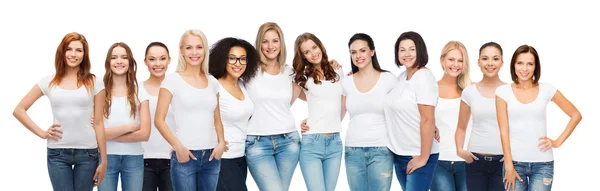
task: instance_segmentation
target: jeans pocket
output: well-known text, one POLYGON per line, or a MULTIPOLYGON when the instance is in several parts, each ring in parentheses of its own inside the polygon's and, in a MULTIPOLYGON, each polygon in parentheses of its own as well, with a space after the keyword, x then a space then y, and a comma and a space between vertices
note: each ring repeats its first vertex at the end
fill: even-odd
POLYGON ((99 154, 98 150, 94 149, 89 149, 91 150, 86 150, 86 152, 90 158, 94 159, 98 159, 99 155, 99 154))
POLYGON ((310 145, 315 143, 318 135, 316 134, 303 134, 302 137, 301 145, 305 146, 306 145, 310 145))
POLYGON ((47 153, 47 157, 50 158, 56 158, 61 156, 62 155, 62 151, 61 150, 53 149, 48 149, 47 153))
POLYGON ((286 139, 287 140, 293 143, 299 144, 301 142, 298 132, 295 131, 290 133, 284 134, 284 135, 286 139))
POLYGON ((249 135, 248 135, 246 140, 245 143, 245 147, 248 148, 256 144, 257 140, 257 136, 249 135))

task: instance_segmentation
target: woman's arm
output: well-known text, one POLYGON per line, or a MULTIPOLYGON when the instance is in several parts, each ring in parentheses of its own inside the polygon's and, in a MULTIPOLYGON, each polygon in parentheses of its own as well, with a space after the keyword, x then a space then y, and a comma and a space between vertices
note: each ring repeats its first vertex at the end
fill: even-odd
POLYGON ((540 138, 543 141, 539 145, 544 152, 551 148, 557 148, 561 146, 571 134, 582 119, 582 116, 578 110, 558 89, 552 99, 553 103, 554 102, 560 107, 562 111, 570 117, 570 120, 567 125, 565 129, 557 139, 553 140, 545 136, 540 138))
MULTIPOLYGON (((299 98, 302 93, 303 95, 303 91, 302 89, 299 85, 294 82, 292 82, 293 89, 292 94, 292 98, 290 104, 290 105, 294 105, 293 104, 297 98, 299 98)), ((305 95, 304 96, 304 100, 306 100, 305 95)))
POLYGON ((30 131, 39 137, 43 139, 52 138, 57 141, 61 138, 62 131, 59 129, 55 129, 55 127, 59 127, 61 125, 57 124, 52 125, 48 131, 45 131, 42 129, 28 116, 27 111, 43 94, 39 86, 36 84, 22 99, 19 103, 14 110, 13 115, 16 119, 30 131))
POLYGON ((224 137, 224 130, 221 118, 220 111, 219 93, 217 93, 217 105, 214 111, 214 124, 216 131, 218 140, 218 144, 214 149, 210 157, 209 156, 209 161, 211 161, 214 157, 215 159, 220 160, 222 155, 226 150, 226 143, 224 137))
POLYGON ((407 174, 410 174, 419 168, 423 167, 427 162, 431 153, 431 149, 433 142, 434 138, 435 120, 434 116, 435 110, 435 106, 422 104, 418 104, 418 109, 421 117, 420 124, 420 129, 421 145, 420 156, 414 156, 409 162, 407 166, 407 174))
MULTIPOLYGON (((99 151, 100 153, 100 163, 95 173, 94 180, 98 180, 94 184, 99 185, 102 181, 106 173, 107 161, 107 153, 106 149, 105 128, 102 120, 98 120, 94 122, 94 128, 99 151)), ((105 90, 102 90, 94 96, 94 110, 93 114, 95 119, 103 119, 103 113, 105 102, 104 102, 106 94, 105 90)))
POLYGON ((343 120, 345 116, 347 111, 346 106, 346 96, 342 96, 341 111, 341 116, 340 121, 343 120))
POLYGON ((151 120, 149 106, 149 102, 148 100, 144 100, 140 105, 139 113, 140 121, 140 129, 123 135, 115 138, 114 140, 116 141, 123 142, 145 142, 149 140, 151 129, 151 120))
POLYGON ((455 140, 457 155, 462 158, 468 163, 474 162, 472 161, 474 160, 478 160, 471 152, 464 149, 465 136, 467 127, 468 126, 471 115, 470 107, 465 102, 461 100, 460 108, 459 113, 459 117, 457 127, 455 134, 455 140))
POLYGON ((182 146, 170 129, 170 128, 165 122, 168 109, 172 99, 172 95, 170 91, 163 88, 162 87, 159 91, 158 102, 157 100, 157 105, 154 122, 156 127, 159 132, 172 147, 176 150, 182 146))
POLYGON ((497 119, 500 131, 501 140, 502 148, 504 156, 504 167, 506 172, 504 179, 505 184, 505 188, 510 188, 512 185, 512 190, 514 190, 516 178, 517 178, 522 182, 521 178, 516 171, 514 167, 512 157, 511 150, 508 118, 507 103, 500 97, 496 96, 495 101, 496 99, 496 109, 497 119))

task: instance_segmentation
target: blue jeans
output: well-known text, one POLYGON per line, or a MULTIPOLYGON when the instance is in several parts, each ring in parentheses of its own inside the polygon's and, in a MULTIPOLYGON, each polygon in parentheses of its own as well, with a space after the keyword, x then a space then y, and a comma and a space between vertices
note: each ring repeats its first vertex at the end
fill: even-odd
MULTIPOLYGON (((522 183, 517 179, 515 182, 515 191, 550 191, 552 186, 553 181, 554 167, 554 161, 544 162, 522 162, 512 161, 515 169, 523 181, 522 183)), ((505 170, 503 170, 503 177, 505 173, 505 170)))
POLYGON ((247 161, 245 156, 240 157, 228 159, 221 159, 221 164, 218 183, 217 187, 217 191, 248 191, 246 184, 248 168, 247 167, 247 161))
POLYGON ((343 145, 339 133, 336 133, 331 135, 311 134, 303 134, 302 139, 299 163, 308 191, 334 191, 336 186, 339 174, 341 164, 343 145))
POLYGON ((437 165, 439 154, 431 154, 428 159, 427 163, 422 167, 417 169, 410 174, 406 174, 408 162, 414 157, 410 156, 396 155, 394 153, 394 163, 397 177, 402 189, 402 190, 417 191, 428 191, 431 185, 433 177, 434 172, 437 165))
POLYGON ((171 178, 174 191, 189 191, 193 190, 210 191, 215 191, 217 186, 220 169, 220 160, 213 158, 212 161, 208 161, 212 153, 213 149, 206 149, 204 150, 190 150, 190 152, 198 159, 196 160, 190 158, 189 161, 182 163, 178 162, 176 152, 172 151, 171 162, 171 178))
POLYGON ((148 159, 144 159, 144 176, 143 187, 142 191, 156 191, 158 187, 158 191, 172 191, 173 187, 171 182, 170 169, 170 159, 150 159, 146 158, 148 159))
POLYGON ((94 182, 93 178, 96 170, 99 164, 99 154, 98 149, 55 149, 47 148, 47 164, 49 175, 53 189, 53 190, 68 191, 92 191, 94 186, 94 182))
POLYGON ((504 187, 503 178, 503 161, 501 161, 504 155, 498 155, 486 156, 476 153, 472 154, 478 158, 471 163, 466 165, 466 176, 467 190, 490 191, 505 191, 504 187))
POLYGON ((256 135, 248 135, 246 141, 246 156, 249 170, 257 185, 261 191, 284 191, 288 190, 293 175, 299 160, 300 144, 300 138, 297 131, 275 135, 260 136, 256 135))
POLYGON ((144 169, 144 162, 143 155, 114 155, 110 154, 112 155, 107 155, 107 171, 102 183, 98 187, 98 191, 117 191, 118 184, 119 180, 119 173, 121 178, 121 189, 124 191, 137 191, 142 190, 143 185, 144 169))
POLYGON ((466 174, 465 170, 466 162, 462 161, 445 161, 439 160, 435 169, 435 170, 431 187, 430 191, 467 191, 466 180, 466 174))
POLYGON ((393 173, 393 153, 386 147, 345 147, 345 161, 347 178, 350 190, 353 191, 390 191, 393 173))

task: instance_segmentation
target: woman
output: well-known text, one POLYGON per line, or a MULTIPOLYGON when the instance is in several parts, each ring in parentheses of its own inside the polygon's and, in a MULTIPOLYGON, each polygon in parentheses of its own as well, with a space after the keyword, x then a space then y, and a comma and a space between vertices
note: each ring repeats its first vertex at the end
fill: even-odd
POLYGON ((208 43, 203 32, 196 30, 188 30, 181 36, 180 45, 179 61, 176 72, 165 77, 161 85, 155 117, 155 124, 160 133, 169 143, 174 150, 171 156, 171 177, 174 190, 216 190, 220 167, 220 159, 226 148, 219 108, 219 83, 213 76, 208 74, 208 43), (172 107, 176 126, 173 134, 165 120, 169 107, 172 107))
MULTIPOLYGON (((169 51, 166 45, 160 42, 152 42, 147 47, 145 51, 145 57, 144 62, 147 67, 150 74, 149 78, 141 84, 140 91, 140 95, 145 95, 149 105, 151 126, 151 132, 147 142, 142 142, 144 161, 144 172, 143 191, 169 191, 173 190, 170 173, 170 157, 171 147, 161 135, 156 128, 153 122, 155 118, 159 89, 171 60, 169 55, 169 51)), ((169 127, 175 127, 172 110, 171 108, 167 113, 165 121, 169 127)))
POLYGON ((286 51, 284 38, 281 28, 275 23, 268 22, 260 26, 256 39, 256 47, 259 57, 259 72, 246 86, 248 93, 254 102, 254 111, 247 128, 246 149, 246 154, 249 170, 260 190, 269 191, 283 191, 288 190, 299 159, 300 140, 290 108, 300 93, 300 89, 293 85, 292 68, 286 65, 286 51))
POLYGON ((88 43, 83 35, 73 32, 64 36, 56 51, 55 62, 55 74, 42 78, 17 105, 13 113, 14 117, 29 130, 40 138, 47 140, 47 166, 53 190, 76 191, 74 190, 92 191, 94 186, 101 184, 105 174, 107 165, 106 146, 104 132, 104 125, 101 119, 92 125, 90 122, 93 115, 97 120, 102 118, 105 96, 103 92, 104 87, 101 79, 90 73, 91 68, 88 43), (27 114, 27 110, 44 94, 48 97, 51 105, 54 123, 46 131, 39 127, 27 114))
POLYGON ((119 42, 112 45, 108 51, 105 63, 106 72, 104 76, 105 95, 104 115, 105 133, 107 141, 108 166, 105 181, 97 187, 99 191, 106 191, 117 190, 120 175, 122 191, 131 191, 141 190, 143 186, 143 177, 144 171, 142 141, 147 141, 150 134, 150 114, 148 102, 145 94, 138 94, 138 85, 136 77, 137 69, 137 64, 133 56, 131 49, 125 43, 119 42))
POLYGON ((340 80, 343 75, 341 68, 336 70, 329 64, 327 53, 321 41, 314 35, 310 33, 303 33, 297 37, 295 44, 293 64, 294 68, 294 82, 300 86, 305 94, 308 102, 308 113, 307 126, 312 127, 309 131, 303 133, 299 160, 304 179, 308 190, 335 190, 340 168, 342 155, 342 142, 339 134, 341 131, 341 119, 346 112, 344 106, 345 99, 342 95, 343 92, 340 80))
POLYGON ((369 35, 362 33, 357 33, 351 37, 348 43, 349 51, 351 55, 351 66, 353 75, 345 77, 342 81, 343 91, 345 97, 345 107, 349 114, 350 120, 347 131, 345 143, 345 153, 344 151, 346 173, 350 190, 355 191, 385 191, 390 190, 393 170, 393 155, 387 147, 388 141, 386 126, 386 121, 384 115, 384 98, 391 90, 395 86, 397 79, 392 73, 382 70, 378 61, 373 40, 369 35))
POLYGON ((466 162, 457 155, 455 144, 454 137, 458 122, 460 103, 460 99, 462 90, 471 84, 469 68, 469 61, 467 51, 465 47, 461 42, 455 41, 450 41, 444 47, 441 52, 440 61, 444 74, 441 80, 437 81, 439 96, 438 104, 435 110, 435 123, 439 130, 442 137, 439 146, 439 159, 434 174, 431 187, 431 191, 467 191, 465 169, 466 162))
POLYGON ((504 158, 504 174, 505 188, 518 191, 526 191, 551 190, 553 182, 554 162, 552 148, 558 148, 566 141, 582 118, 578 110, 563 94, 550 84, 539 82, 541 75, 541 65, 538 53, 534 47, 527 45, 522 45, 516 49, 511 60, 511 76, 513 83, 500 86, 496 90, 496 108, 504 158), (562 134, 555 141, 546 136, 547 124, 546 112, 549 101, 555 102, 557 106, 569 116, 570 120, 562 134))
POLYGON ((229 37, 221 40, 214 44, 210 50, 209 73, 218 79, 220 86, 219 107, 224 130, 225 139, 229 145, 229 150, 223 154, 221 164, 217 188, 220 191, 242 191, 247 190, 246 184, 247 172, 247 163, 245 155, 245 150, 246 132, 249 119, 253 112, 254 105, 245 88, 245 84, 252 80, 258 69, 258 56, 253 46, 245 40, 229 37))
POLYGON ((394 163, 398 180, 403 190, 420 191, 425 191, 429 190, 439 155, 437 142, 434 141, 434 134, 435 122, 434 111, 438 101, 438 89, 434 75, 429 69, 425 67, 428 62, 428 56, 425 43, 418 33, 410 31, 401 34, 395 44, 395 60, 398 67, 403 66, 407 69, 398 76, 398 82, 391 92, 385 97, 385 116, 389 139, 389 148, 394 154, 394 163))
POLYGON ((484 77, 477 83, 469 86, 462 91, 459 116, 455 135, 457 155, 466 161, 466 176, 467 190, 496 191, 503 191, 504 187, 502 179, 502 149, 500 141, 500 133, 496 116, 495 102, 494 95, 496 88, 504 84, 499 78, 498 73, 503 65, 503 61, 502 57, 503 53, 501 46, 494 42, 488 42, 481 46, 479 53, 478 65, 484 77), (467 130, 471 118, 472 125, 468 145, 468 149, 464 149, 467 130))

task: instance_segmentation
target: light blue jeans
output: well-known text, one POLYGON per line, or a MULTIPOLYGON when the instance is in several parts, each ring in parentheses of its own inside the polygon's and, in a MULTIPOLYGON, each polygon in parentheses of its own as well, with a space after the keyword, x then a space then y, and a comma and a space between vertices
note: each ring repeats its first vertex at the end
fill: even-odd
MULTIPOLYGON (((512 161, 515 169, 523 181, 522 183, 517 179, 515 182, 515 191, 550 191, 552 186, 553 181, 554 167, 554 161, 544 162, 522 162, 512 161)), ((503 176, 505 176, 506 171, 503 169, 503 176)))
POLYGON ((121 187, 123 191, 137 191, 142 190, 143 186, 144 170, 144 162, 143 155, 107 155, 107 169, 106 174, 102 182, 98 187, 98 191, 117 191, 118 184, 119 180, 119 173, 121 177, 121 187))
POLYGON ((246 144, 246 157, 250 173, 261 191, 284 191, 288 190, 295 170, 298 164, 300 149, 300 138, 297 131, 275 135, 260 136, 256 135, 247 135, 246 144))
POLYGON ((299 163, 308 191, 334 191, 337 183, 341 164, 343 145, 339 133, 336 133, 331 135, 311 134, 303 134, 301 146, 299 163))
POLYGON ((390 191, 393 174, 393 166, 394 162, 393 153, 386 147, 351 147, 345 146, 345 161, 347 178, 350 190, 353 191, 390 191))

